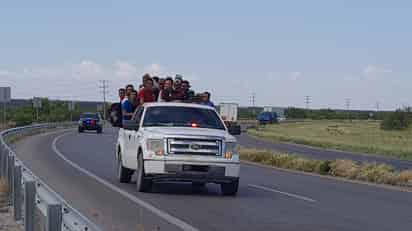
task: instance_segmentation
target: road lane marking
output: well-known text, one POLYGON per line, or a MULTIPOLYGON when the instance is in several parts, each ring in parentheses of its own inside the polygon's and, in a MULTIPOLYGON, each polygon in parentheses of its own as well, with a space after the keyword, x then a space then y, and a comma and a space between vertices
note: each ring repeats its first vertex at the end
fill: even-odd
POLYGON ((252 188, 258 189, 271 192, 278 193, 286 196, 291 197, 302 200, 314 203, 317 201, 308 197, 303 196, 291 193, 279 191, 279 190, 274 189, 263 186, 256 185, 252 184, 247 185, 252 188))
POLYGON ((52 147, 53 151, 62 159, 74 168, 90 177, 114 191, 118 193, 142 207, 148 210, 154 214, 162 218, 168 222, 176 226, 185 231, 198 231, 200 230, 171 215, 166 212, 159 209, 150 204, 123 190, 119 188, 113 184, 101 178, 85 169, 81 167, 77 164, 66 158, 58 149, 56 144, 59 139, 66 135, 71 133, 66 133, 57 137, 53 140, 52 147))

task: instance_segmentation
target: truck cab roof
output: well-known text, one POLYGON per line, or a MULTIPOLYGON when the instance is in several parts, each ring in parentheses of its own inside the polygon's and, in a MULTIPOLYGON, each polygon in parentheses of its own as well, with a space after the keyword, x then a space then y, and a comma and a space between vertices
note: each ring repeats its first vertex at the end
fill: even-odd
POLYGON ((215 110, 216 109, 210 106, 192 103, 188 103, 172 102, 153 102, 151 103, 146 103, 142 106, 147 107, 158 107, 156 106, 165 107, 185 107, 196 108, 211 109, 215 110))

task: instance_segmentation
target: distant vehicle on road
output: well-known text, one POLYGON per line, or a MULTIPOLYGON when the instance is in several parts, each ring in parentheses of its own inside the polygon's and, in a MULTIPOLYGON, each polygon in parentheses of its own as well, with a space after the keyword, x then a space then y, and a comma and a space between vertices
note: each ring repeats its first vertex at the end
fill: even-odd
POLYGON ((123 121, 123 127, 119 129, 119 133, 116 150, 116 159, 118 180, 123 183, 129 183, 134 172, 137 176, 137 190, 143 192, 151 191, 153 182, 172 181, 192 182, 195 187, 203 186, 208 183, 220 184, 222 193, 226 195, 234 195, 238 192, 240 164, 236 138, 231 135, 237 133, 227 128, 214 108, 197 104, 177 103, 148 103, 137 109, 132 119, 123 121))
POLYGON ((219 112, 226 126, 237 133, 241 134, 241 126, 237 123, 238 117, 238 104, 234 103, 221 103, 219 106, 219 112))
POLYGON ((257 117, 257 121, 260 123, 258 124, 269 124, 278 123, 278 117, 276 112, 263 111, 265 112, 261 112, 257 117))
POLYGON ((102 133, 103 129, 103 124, 102 119, 100 113, 82 113, 80 116, 78 127, 78 132, 81 133, 85 131, 86 130, 93 130, 97 132, 98 133, 102 133))

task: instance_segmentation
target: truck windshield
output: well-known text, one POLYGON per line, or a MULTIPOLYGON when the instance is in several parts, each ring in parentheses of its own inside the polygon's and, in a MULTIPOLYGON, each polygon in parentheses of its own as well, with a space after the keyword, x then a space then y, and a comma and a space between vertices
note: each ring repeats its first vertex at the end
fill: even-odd
POLYGON ((198 108, 190 107, 168 106, 162 106, 156 107, 157 106, 147 108, 143 123, 143 127, 157 127, 161 126, 170 127, 192 127, 207 128, 224 130, 225 128, 223 124, 215 111, 210 109, 198 108))

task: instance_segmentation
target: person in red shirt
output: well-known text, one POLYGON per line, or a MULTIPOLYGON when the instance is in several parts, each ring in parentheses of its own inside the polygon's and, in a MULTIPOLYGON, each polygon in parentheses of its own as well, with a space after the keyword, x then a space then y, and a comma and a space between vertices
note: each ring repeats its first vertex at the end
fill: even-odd
POLYGON ((151 79, 146 79, 144 83, 144 86, 139 92, 140 105, 142 105, 145 103, 151 102, 155 102, 155 97, 153 89, 153 80, 151 79))

